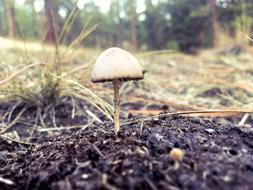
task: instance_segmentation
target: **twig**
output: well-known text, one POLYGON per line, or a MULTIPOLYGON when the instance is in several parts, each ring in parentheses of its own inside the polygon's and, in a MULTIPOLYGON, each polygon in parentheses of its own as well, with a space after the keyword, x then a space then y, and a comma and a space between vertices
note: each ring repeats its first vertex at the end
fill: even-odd
POLYGON ((53 106, 51 110, 52 112, 52 117, 53 125, 56 129, 57 127, 55 114, 55 110, 53 106))
POLYGON ((42 114, 42 111, 40 109, 39 114, 39 119, 41 124, 45 129, 46 127, 46 126, 44 122, 44 118, 42 114))
POLYGON ((86 110, 86 112, 91 118, 92 116, 92 120, 93 119, 99 123, 103 123, 96 115, 89 110, 86 110))
MULTIPOLYGON (((6 112, 3 116, 0 116, 2 118, 0 118, 2 122, 1 125, 4 125, 5 122, 4 122, 7 117, 8 117, 9 113, 10 112, 6 112)), ((8 122, 8 119, 7 120, 8 122)))
POLYGON ((28 139, 29 143, 35 133, 38 127, 38 123, 39 117, 41 110, 41 108, 37 108, 37 111, 35 121, 33 125, 32 124, 33 128, 29 138, 28 139))
POLYGON ((71 97, 72 104, 72 108, 71 117, 73 120, 75 117, 76 109, 76 105, 75 100, 71 94, 70 98, 71 97))
POLYGON ((12 106, 11 110, 8 114, 8 120, 6 121, 10 122, 12 115, 12 114, 16 108, 20 105, 21 102, 19 101, 13 106, 12 106))
POLYGON ((107 176, 106 174, 102 174, 101 179, 102 177, 102 183, 105 187, 106 189, 117 190, 117 188, 116 188, 110 184, 108 183, 107 176))
POLYGON ((249 113, 246 113, 243 117, 239 123, 239 126, 243 126, 247 120, 250 115, 249 113))
POLYGON ((183 111, 168 113, 160 114, 151 116, 143 117, 142 118, 131 121, 123 122, 122 125, 127 125, 136 123, 144 121, 147 121, 156 118, 167 116, 184 115, 194 114, 207 113, 231 113, 238 114, 253 113, 253 110, 200 110, 198 111, 183 111))
POLYGON ((20 137, 16 130, 14 131, 13 132, 13 133, 18 141, 19 139, 20 141, 20 137))
POLYGON ((22 115, 26 110, 26 108, 23 108, 19 114, 17 116, 6 128, 1 131, 0 130, 0 134, 3 134, 4 133, 13 126, 15 125, 22 115))
POLYGON ((252 38, 246 34, 242 32, 241 32, 248 40, 253 41, 253 38, 252 38))
POLYGON ((65 77, 70 76, 71 75, 75 73, 75 72, 79 72, 80 70, 89 68, 91 64, 92 63, 88 63, 88 64, 83 65, 76 68, 72 70, 64 75, 62 76, 65 77))
POLYGON ((4 135, 0 135, 0 137, 8 141, 10 141, 20 144, 29 145, 32 146, 30 145, 34 146, 32 145, 38 145, 35 143, 31 143, 23 141, 10 138, 4 135))
POLYGON ((152 190, 158 190, 158 189, 155 185, 149 178, 145 176, 144 179, 152 190))
POLYGON ((36 62, 38 63, 35 63, 25 66, 14 73, 8 77, 1 81, 0 80, 0 85, 1 85, 11 80, 20 74, 28 69, 29 69, 35 66, 42 64, 41 62, 36 62))
POLYGON ((0 177, 0 183, 3 183, 9 185, 14 185, 16 184, 12 181, 11 180, 0 177))
MULTIPOLYGON (((77 125, 79 126, 74 126, 64 127, 50 128, 44 128, 36 130, 39 132, 46 132, 53 131, 68 130, 80 128, 81 128, 85 127, 82 125, 77 125)), ((86 126, 89 124, 85 125, 86 126)))
POLYGON ((99 150, 99 149, 95 144, 92 144, 93 149, 103 158, 106 156, 99 150))

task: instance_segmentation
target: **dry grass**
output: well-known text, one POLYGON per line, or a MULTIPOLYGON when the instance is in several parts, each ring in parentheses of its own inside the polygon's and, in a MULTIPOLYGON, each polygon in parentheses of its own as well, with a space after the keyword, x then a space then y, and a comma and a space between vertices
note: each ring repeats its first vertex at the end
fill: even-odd
MULTIPOLYGON (((1 113, 1 126, 0 135, 4 134, 18 122, 20 122, 24 113, 31 107, 35 107, 34 119, 23 124, 34 126, 30 132, 30 140, 36 131, 45 131, 48 127, 52 132, 57 127, 55 123, 55 105, 66 101, 66 97, 70 97, 69 102, 73 107, 72 118, 74 118, 77 112, 83 112, 83 110, 78 110, 75 100, 80 100, 93 107, 98 112, 103 114, 108 120, 112 120, 112 89, 110 85, 106 84, 93 84, 89 81, 93 62, 102 50, 85 49, 79 48, 76 50, 62 46, 58 46, 58 50, 61 55, 61 65, 60 72, 56 72, 55 61, 55 49, 50 46, 44 46, 38 43, 27 43, 23 46, 24 42, 5 39, 0 39, 7 42, 8 45, 1 47, 0 58, 0 100, 1 104, 5 102, 9 103, 14 102, 6 113, 1 113), (53 126, 48 126, 44 121, 48 114, 52 117, 53 126), (14 116, 13 112, 24 103, 27 106, 22 106, 18 113, 14 116)), ((184 55, 180 53, 164 51, 162 52, 140 53, 136 55, 147 72, 145 76, 145 80, 137 82, 125 82, 121 88, 122 104, 131 103, 137 107, 123 106, 123 115, 127 116, 130 113, 138 115, 152 115, 160 112, 160 110, 147 110, 148 105, 168 106, 170 111, 197 110, 208 110, 212 109, 219 110, 250 110, 253 106, 253 77, 252 64, 253 58, 251 50, 240 55, 222 54, 214 50, 202 51, 198 56, 184 55)), ((13 139, 22 139, 18 133, 12 133, 13 139)), ((66 128, 78 128, 81 126, 70 126, 66 128)), ((86 125, 90 125, 89 121, 86 125)))
POLYGON ((252 101, 253 93, 253 88, 252 84, 253 80, 252 75, 252 65, 253 57, 250 52, 239 55, 221 55, 214 51, 204 51, 198 56, 188 56, 179 54, 157 55, 151 57, 147 57, 141 60, 148 72, 145 81, 142 82, 142 85, 147 87, 150 91, 149 96, 159 100, 183 104, 187 106, 203 109, 250 109, 253 105, 252 101))
POLYGON ((17 41, 6 39, 0 39, 8 44, 1 47, 0 62, 1 73, 0 76, 0 102, 1 106, 7 106, 5 112, 0 113, 1 123, 0 136, 11 131, 11 135, 15 135, 14 139, 19 139, 20 137, 16 131, 12 131, 12 127, 19 123, 28 126, 32 126, 29 133, 29 139, 31 139, 36 131, 40 128, 44 128, 51 127, 44 122, 50 118, 54 127, 59 127, 56 123, 56 107, 61 104, 69 104, 73 107, 71 117, 74 118, 79 113, 83 111, 77 104, 82 101, 91 106, 96 110, 104 115, 107 119, 112 120, 112 107, 87 87, 87 83, 89 83, 91 64, 94 58, 91 54, 96 52, 95 50, 81 49, 77 51, 72 47, 57 46, 57 54, 53 46, 44 46, 38 43, 25 43, 25 49, 21 41, 17 41), (34 113, 30 113, 31 108, 34 113), (30 114, 32 116, 26 116, 30 114))
MULTIPOLYGON (((251 50, 238 56, 230 55, 221 55, 215 51, 203 51, 200 55, 196 56, 183 55, 179 53, 168 52, 142 53, 136 55, 147 71, 144 81, 140 82, 135 90, 136 94, 135 97, 139 97, 144 96, 147 101, 158 100, 165 103, 177 104, 199 108, 205 108, 218 109, 229 108, 248 109, 252 107, 252 97, 253 91, 252 80, 252 62, 253 58, 251 50)), ((70 91, 78 89, 83 93, 84 87, 91 88, 103 98, 103 94, 111 93, 108 89, 103 87, 103 85, 94 85, 90 83, 90 75, 92 64, 101 50, 81 49, 64 55, 61 59, 63 67, 61 76, 57 76, 55 73, 51 72, 50 81, 43 82, 44 80, 43 72, 51 63, 54 58, 54 51, 53 47, 43 47, 39 44, 33 43, 26 43, 26 51, 21 44, 23 42, 19 42, 3 47, 0 56, 0 66, 2 70, 0 78, 3 83, 5 79, 12 78, 1 85, 1 101, 8 99, 15 94, 22 94, 16 91, 28 92, 28 94, 32 94, 30 91, 38 93, 41 89, 40 83, 45 83, 44 86, 51 86, 53 88, 54 79, 58 82, 62 92, 59 96, 70 95, 70 91), (104 93, 100 90, 104 88, 104 93)), ((123 99, 126 92, 132 88, 135 83, 129 82, 122 87, 122 93, 123 99)), ((60 47, 60 51, 65 51, 67 47, 60 47)), ((125 98, 130 100, 132 97, 126 96, 125 98)), ((8 43, 10 41, 5 39, 8 43)), ((85 93, 92 93, 87 91, 85 93)))

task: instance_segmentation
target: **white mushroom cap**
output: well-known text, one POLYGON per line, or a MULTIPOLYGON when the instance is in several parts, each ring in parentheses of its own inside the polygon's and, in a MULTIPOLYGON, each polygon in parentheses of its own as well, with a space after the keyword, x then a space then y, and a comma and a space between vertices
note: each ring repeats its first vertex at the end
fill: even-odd
POLYGON ((101 53, 101 54, 97 59, 94 66, 92 73, 92 82, 100 82, 111 81, 116 79, 125 80, 139 80, 144 78, 144 74, 141 66, 136 58, 126 51, 122 49, 115 47, 113 47, 108 49, 101 53))

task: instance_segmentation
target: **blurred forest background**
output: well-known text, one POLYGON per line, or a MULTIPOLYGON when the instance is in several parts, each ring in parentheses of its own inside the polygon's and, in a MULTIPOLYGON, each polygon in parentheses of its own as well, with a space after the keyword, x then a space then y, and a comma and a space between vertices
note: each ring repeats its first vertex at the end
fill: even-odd
POLYGON ((96 28, 89 37, 81 45, 85 47, 100 48, 106 48, 112 46, 122 47, 133 51, 138 50, 150 50, 173 49, 191 53, 200 48, 205 48, 223 46, 234 44, 246 45, 250 45, 250 40, 244 36, 250 37, 253 26, 253 0, 94 0, 0 0, 0 36, 28 40, 42 40, 49 43, 55 43, 57 37, 63 29, 64 24, 69 16, 76 17, 73 21, 71 28, 65 27, 64 30, 69 30, 64 43, 69 44, 86 28, 94 25, 96 28))

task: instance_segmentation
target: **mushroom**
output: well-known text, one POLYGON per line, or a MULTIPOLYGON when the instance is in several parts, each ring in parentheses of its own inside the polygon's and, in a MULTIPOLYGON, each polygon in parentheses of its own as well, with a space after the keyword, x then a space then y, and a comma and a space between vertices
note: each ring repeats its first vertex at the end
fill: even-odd
POLYGON ((170 158, 175 161, 174 169, 177 170, 180 166, 180 162, 182 161, 185 154, 184 150, 178 148, 174 148, 170 151, 169 156, 170 158))
POLYGON ((112 47, 102 52, 95 62, 92 73, 92 82, 96 83, 97 82, 105 82, 112 81, 114 88, 114 120, 115 132, 117 135, 120 129, 119 114, 119 89, 122 81, 136 80, 140 80, 144 78, 144 73, 141 66, 136 58, 125 50, 116 47, 112 47))

